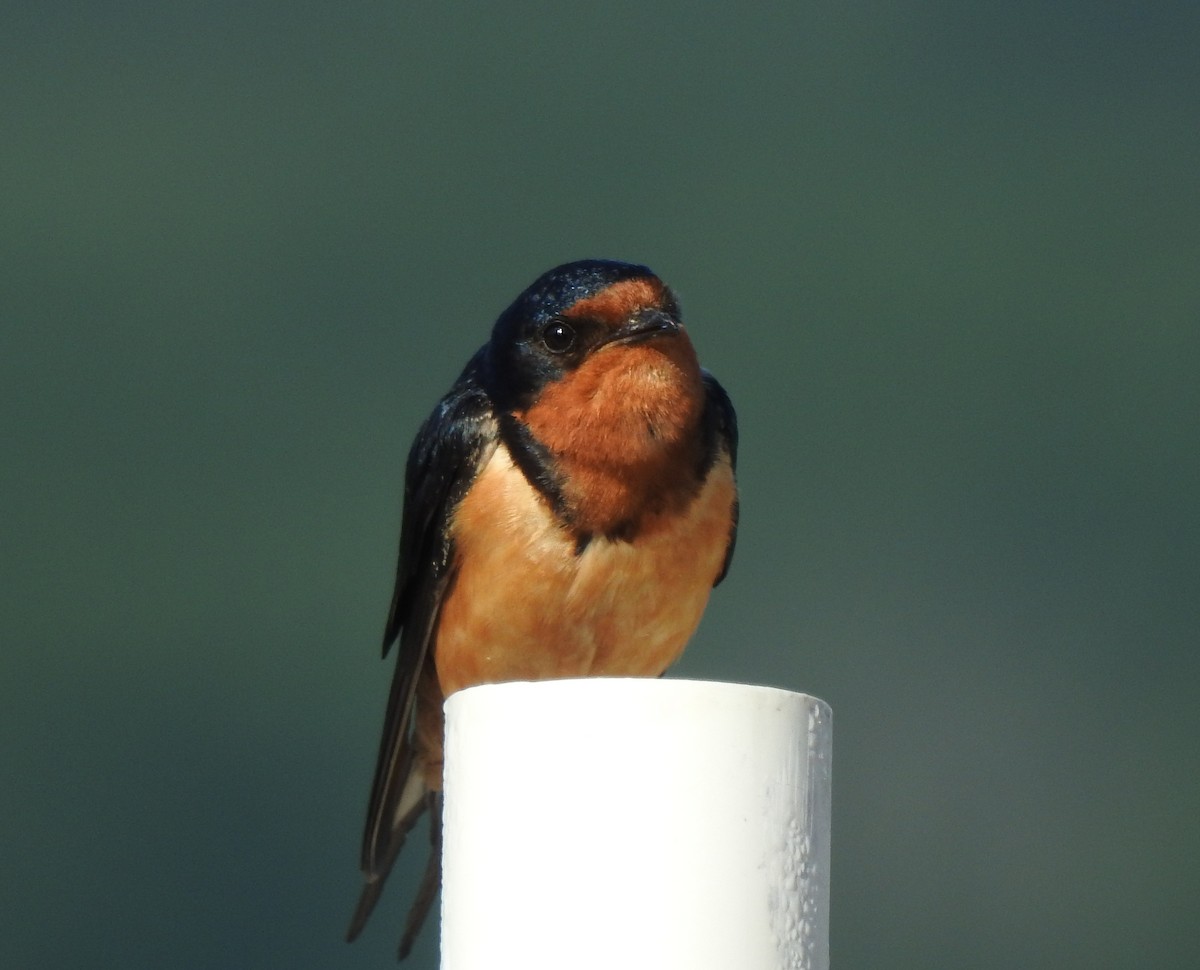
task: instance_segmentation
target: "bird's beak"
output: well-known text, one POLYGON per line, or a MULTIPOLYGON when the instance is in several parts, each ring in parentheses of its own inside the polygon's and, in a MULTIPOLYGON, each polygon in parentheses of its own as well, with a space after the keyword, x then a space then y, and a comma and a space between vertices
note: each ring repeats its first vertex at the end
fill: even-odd
POLYGON ((623 343, 632 343, 658 336, 674 335, 681 331, 681 324, 668 314, 660 310, 654 309, 639 312, 634 315, 620 328, 612 334, 610 340, 623 343))

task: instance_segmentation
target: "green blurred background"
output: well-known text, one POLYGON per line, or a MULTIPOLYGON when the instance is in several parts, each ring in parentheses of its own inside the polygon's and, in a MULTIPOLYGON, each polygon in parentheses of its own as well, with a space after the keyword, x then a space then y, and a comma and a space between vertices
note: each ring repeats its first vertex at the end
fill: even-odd
MULTIPOLYGON (((399 525, 402 464, 414 430, 509 300, 542 270, 570 258, 608 256, 648 262, 676 288, 700 355, 733 395, 742 423, 743 522, 736 560, 678 674, 781 685, 823 696, 836 711, 832 962, 846 968, 1193 967, 1200 965, 1200 634, 1200 4, 1119 2, 554 3, 55 3, 8 5, 0 38, 0 427, 2 671, 0 966, 19 968, 388 967, 422 852, 406 857, 364 940, 349 948, 339 939, 358 889, 356 850, 390 668, 377 660, 399 525)), ((436 966, 436 933, 428 930, 411 966, 436 966)))

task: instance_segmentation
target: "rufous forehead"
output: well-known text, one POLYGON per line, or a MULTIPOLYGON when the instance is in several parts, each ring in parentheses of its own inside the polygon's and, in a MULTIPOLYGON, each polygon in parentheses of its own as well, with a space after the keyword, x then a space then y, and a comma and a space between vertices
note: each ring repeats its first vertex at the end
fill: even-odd
POLYGON ((561 315, 566 318, 578 318, 585 317, 598 320, 612 326, 618 326, 628 320, 635 311, 647 308, 661 308, 666 286, 659 280, 648 276, 618 281, 592 296, 576 302, 561 315))

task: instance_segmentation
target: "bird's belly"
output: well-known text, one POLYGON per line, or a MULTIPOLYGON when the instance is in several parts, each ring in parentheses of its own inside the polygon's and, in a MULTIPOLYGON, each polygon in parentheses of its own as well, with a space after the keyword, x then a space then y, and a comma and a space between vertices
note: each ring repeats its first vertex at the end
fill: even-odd
POLYGON ((478 683, 586 676, 657 676, 676 660, 697 626, 728 546, 735 489, 729 462, 719 461, 692 502, 680 512, 654 518, 630 541, 595 538, 581 552, 501 446, 494 454, 455 514, 456 576, 442 607, 434 649, 438 679, 444 695, 478 683))

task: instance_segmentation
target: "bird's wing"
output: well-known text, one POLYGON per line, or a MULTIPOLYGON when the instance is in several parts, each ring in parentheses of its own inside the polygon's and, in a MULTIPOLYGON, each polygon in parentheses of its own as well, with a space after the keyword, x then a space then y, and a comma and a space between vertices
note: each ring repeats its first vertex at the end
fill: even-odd
POLYGON ((454 550, 449 528, 451 516, 498 440, 492 406, 478 379, 482 351, 474 359, 422 426, 410 451, 406 468, 404 509, 395 589, 383 639, 383 656, 398 641, 397 656, 370 798, 361 853, 361 867, 367 880, 347 935, 350 940, 357 936, 374 906, 406 836, 426 806, 423 786, 408 785, 415 765, 411 729, 418 678, 429 657, 443 599, 452 579, 454 550))
MULTIPOLYGON (((706 370, 701 371, 706 394, 706 404, 704 416, 705 433, 707 438, 706 449, 710 461, 720 461, 722 452, 727 456, 732 470, 736 472, 738 439, 738 431, 736 414, 729 396, 714 376, 706 370)), ((729 569, 735 548, 738 523, 739 507, 735 497, 732 514, 729 538, 725 556, 720 570, 714 581, 714 587, 723 580, 729 569)))

